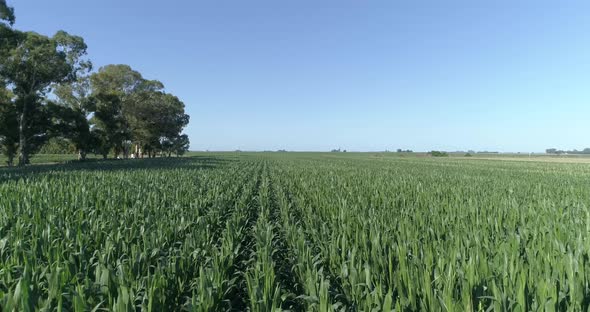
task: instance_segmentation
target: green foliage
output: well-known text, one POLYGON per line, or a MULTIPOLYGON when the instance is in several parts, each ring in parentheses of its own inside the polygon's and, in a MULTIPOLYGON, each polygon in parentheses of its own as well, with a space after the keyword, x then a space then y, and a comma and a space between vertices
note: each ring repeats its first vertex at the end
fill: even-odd
POLYGON ((189 116, 184 113, 184 103, 175 96, 165 93, 163 84, 157 80, 145 80, 140 73, 125 65, 109 65, 99 69, 97 73, 92 74, 90 78, 94 98, 97 104, 97 112, 94 119, 97 129, 107 137, 100 138, 99 142, 110 142, 107 147, 115 149, 115 156, 120 153, 129 154, 128 150, 123 144, 126 140, 136 145, 141 156, 145 151, 151 156, 155 156, 156 152, 160 150, 168 154, 173 153, 182 154, 182 129, 188 124, 189 116))
POLYGON ((170 142, 170 146, 169 144, 170 149, 169 151, 176 154, 176 156, 182 156, 188 151, 190 142, 188 137, 185 133, 181 135, 172 137, 172 139, 166 142, 170 142))
POLYGON ((4 20, 5 21, 11 25, 15 22, 14 10, 13 8, 8 6, 6 2, 6 0, 0 0, 0 20, 4 20))
MULTIPOLYGON (((22 164, 23 150, 21 147, 21 133, 26 139, 26 156, 27 164, 31 154, 32 155, 38 152, 51 136, 52 126, 52 113, 51 104, 46 101, 43 97, 35 97, 31 101, 31 103, 38 103, 33 106, 29 107, 29 114, 22 130, 17 132, 19 140, 18 144, 20 157, 18 163, 22 164)), ((21 108, 27 104, 20 104, 21 99, 17 98, 15 99, 17 116, 17 124, 20 126, 18 122, 22 116, 22 112, 21 108)))
POLYGON ((11 92, 4 87, 0 87, 0 150, 7 159, 6 164, 10 166, 13 165, 14 158, 17 152, 18 144, 18 132, 17 111, 17 107, 13 101, 11 92))
POLYGON ((557 155, 566 154, 590 154, 590 148, 585 148, 582 150, 575 150, 577 149, 572 150, 568 150, 564 151, 565 150, 559 150, 555 148, 550 148, 545 151, 548 154, 559 154, 557 155))
POLYGON ((115 150, 118 155, 123 149, 123 143, 130 138, 130 134, 128 130, 127 123, 123 115, 121 98, 115 94, 111 93, 101 93, 94 96, 96 103, 96 110, 91 121, 95 126, 93 129, 93 136, 96 140, 95 149, 106 158, 111 149, 115 150))
POLYGON ((91 75, 90 79, 92 84, 94 93, 99 94, 104 93, 108 94, 110 93, 122 96, 127 96, 140 89, 144 80, 141 74, 127 65, 119 64, 117 65, 108 65, 100 68, 98 72, 91 75))
POLYGON ((33 32, 27 32, 13 31, 12 43, 7 49, 0 49, 0 76, 10 86, 15 97, 14 102, 16 106, 19 137, 19 164, 23 165, 29 163, 29 155, 34 153, 47 138, 50 130, 50 112, 47 107, 47 102, 44 96, 52 84, 75 80, 79 72, 89 69, 89 63, 81 59, 86 53, 86 46, 82 38, 70 35, 62 31, 57 32, 52 38, 33 32))
POLYGON ((76 152, 76 147, 67 140, 62 138, 56 137, 51 138, 40 148, 39 153, 42 154, 71 154, 76 152))
POLYGON ((91 130, 90 118, 92 113, 96 111, 96 99, 90 96, 91 89, 88 76, 83 76, 71 82, 56 85, 54 92, 58 99, 58 101, 54 107, 53 117, 55 136, 59 136, 68 140, 79 154, 79 159, 84 161, 87 153, 96 147, 97 141, 91 130))
POLYGON ((87 69, 87 62, 80 63, 80 58, 86 54, 86 47, 82 38, 70 35, 62 31, 58 32, 51 38, 32 32, 16 32, 17 45, 8 51, 6 55, 0 61, 0 74, 15 86, 13 91, 16 96, 29 96, 34 93, 43 92, 53 83, 76 79, 76 74, 81 70, 87 69))
POLYGON ((587 180, 590 170, 585 164, 575 164, 397 157, 376 159, 372 156, 286 153, 230 153, 219 155, 210 153, 182 158, 77 163, 66 165, 0 169, 0 230, 0 307, 4 310, 78 310, 301 311, 530 311, 586 311, 589 306, 590 263, 587 259, 589 227, 587 180))
POLYGON ((430 155, 434 157, 448 157, 448 153, 443 151, 432 151, 428 153, 430 155))
POLYGON ((190 117, 184 113, 184 103, 173 95, 165 93, 163 84, 156 80, 146 80, 140 74, 127 65, 107 65, 91 75, 92 63, 85 58, 87 47, 83 39, 59 30, 52 38, 33 32, 24 32, 11 28, 14 21, 14 12, 4 0, 0 0, 0 148, 10 164, 18 152, 19 165, 28 165, 30 156, 34 154, 52 137, 64 139, 74 146, 81 161, 90 152, 100 153, 105 159, 111 151, 117 158, 121 153, 127 158, 135 146, 140 156, 146 151, 154 158, 158 152, 181 155, 188 149, 188 138, 180 133, 188 123, 190 117), (56 96, 55 102, 47 100, 49 93, 56 96), (5 95, 6 86, 10 88, 8 99, 5 95))

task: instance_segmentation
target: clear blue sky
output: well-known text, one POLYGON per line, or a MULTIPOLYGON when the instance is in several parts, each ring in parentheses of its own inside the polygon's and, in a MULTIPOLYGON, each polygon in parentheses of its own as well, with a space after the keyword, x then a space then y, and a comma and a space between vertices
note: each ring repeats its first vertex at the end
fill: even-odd
POLYGON ((350 150, 378 150, 404 148, 423 151, 432 149, 457 150, 542 151, 548 147, 581 149, 590 145, 590 2, 584 1, 485 1, 365 1, 271 0, 227 1, 223 0, 189 1, 106 0, 96 1, 64 0, 7 0, 16 10, 17 28, 51 34, 60 29, 83 36, 89 47, 89 55, 96 67, 113 63, 129 64, 148 78, 161 80, 170 92, 179 96, 186 104, 191 121, 187 129, 193 150, 327 150, 339 147, 350 150))

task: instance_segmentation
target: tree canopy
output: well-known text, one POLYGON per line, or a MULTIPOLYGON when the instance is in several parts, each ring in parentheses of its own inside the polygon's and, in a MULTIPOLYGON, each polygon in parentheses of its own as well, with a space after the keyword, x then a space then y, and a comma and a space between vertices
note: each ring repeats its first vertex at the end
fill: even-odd
POLYGON ((188 137, 182 134, 183 128, 188 124, 189 118, 184 111, 184 103, 177 97, 166 92, 163 84, 159 81, 146 79, 137 71, 124 64, 104 66, 92 73, 92 63, 86 58, 87 48, 83 38, 60 31, 51 37, 30 31, 21 31, 12 28, 15 18, 13 9, 7 5, 5 0, 0 0, 0 147, 11 165, 17 153, 19 166, 28 164, 30 155, 36 152, 51 138, 65 140, 77 150, 80 159, 85 159, 87 152, 101 154, 105 159, 108 155, 129 157, 131 153, 143 158, 144 152, 153 157, 158 153, 169 155, 173 152, 178 155, 188 147, 188 137))
POLYGON ((5 0, 0 0, 0 20, 2 20, 10 24, 10 25, 14 24, 15 21, 14 10, 13 8, 8 6, 5 0))
POLYGON ((50 91, 50 85, 70 82, 77 80, 77 74, 90 68, 89 62, 81 59, 86 53, 86 46, 83 39, 77 36, 72 36, 60 30, 52 38, 33 32, 26 32, 14 31, 15 45, 5 51, 0 59, 0 74, 12 89, 16 105, 19 139, 19 165, 26 165, 29 161, 29 154, 34 152, 34 144, 43 139, 50 129, 41 125, 47 125, 46 95, 50 91))

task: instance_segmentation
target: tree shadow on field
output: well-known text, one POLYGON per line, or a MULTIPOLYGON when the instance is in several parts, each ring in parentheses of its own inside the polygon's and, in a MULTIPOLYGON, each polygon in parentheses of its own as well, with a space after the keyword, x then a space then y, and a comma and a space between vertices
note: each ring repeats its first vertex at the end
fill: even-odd
POLYGON ((115 160, 116 159, 102 160, 93 159, 84 161, 71 161, 59 164, 44 164, 32 165, 25 167, 0 167, 0 183, 12 180, 25 179, 30 180, 56 174, 70 172, 93 172, 97 171, 108 172, 126 171, 149 170, 170 170, 183 169, 188 170, 203 169, 205 170, 218 168, 229 165, 229 164, 238 160, 221 157, 197 156, 187 156, 189 157, 154 158, 115 160))

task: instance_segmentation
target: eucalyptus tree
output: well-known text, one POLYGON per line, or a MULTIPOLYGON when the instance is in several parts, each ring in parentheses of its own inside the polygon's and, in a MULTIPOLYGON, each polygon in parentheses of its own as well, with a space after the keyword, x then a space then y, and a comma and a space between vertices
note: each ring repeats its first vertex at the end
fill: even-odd
MULTIPOLYGON (((82 38, 77 36, 73 36, 63 31, 59 31, 52 38, 33 32, 23 32, 15 30, 12 32, 14 45, 6 49, 0 49, 0 75, 10 86, 15 97, 16 108, 18 116, 18 133, 19 165, 28 164, 30 155, 34 150, 34 144, 44 136, 39 136, 38 129, 41 124, 35 122, 42 117, 47 118, 47 111, 45 97, 53 84, 74 81, 79 73, 90 69, 90 63, 82 58, 86 55, 87 46, 82 38)), ((46 132, 50 129, 39 129, 46 132)))
POLYGON ((11 92, 4 86, 0 86, 0 149, 2 153, 7 159, 7 165, 12 166, 14 158, 17 152, 18 144, 18 128, 16 108, 11 92))
POLYGON ((123 150, 124 142, 130 138, 127 123, 122 113, 121 102, 121 98, 115 94, 111 93, 100 93, 93 96, 96 106, 94 114, 91 120, 94 126, 91 133, 95 144, 95 149, 105 160, 111 150, 115 150, 115 157, 123 150))
POLYGON ((0 0, 0 57, 2 52, 7 50, 15 45, 15 33, 12 29, 12 25, 14 24, 15 20, 14 9, 8 6, 5 0, 0 0))
POLYGON ((159 134, 161 142, 169 142, 168 156, 172 152, 176 154, 176 156, 180 156, 189 150, 189 140, 187 134, 181 134, 183 130, 189 123, 190 117, 184 110, 185 106, 183 102, 175 96, 167 94, 165 99, 162 103, 162 107, 163 113, 160 118, 160 132, 159 134))
POLYGON ((184 103, 177 97, 159 90, 144 90, 135 94, 132 101, 129 100, 124 110, 132 130, 134 141, 142 147, 147 152, 150 157, 154 157, 159 149, 165 151, 169 149, 173 140, 180 135, 181 131, 188 123, 189 117, 184 110, 184 103))
POLYGON ((175 136, 171 139, 171 143, 172 143, 171 149, 176 155, 178 157, 182 156, 184 153, 188 151, 190 143, 188 136, 189 135, 183 134, 175 136))
POLYGON ((136 146, 136 151, 141 158, 145 151, 150 157, 154 157, 158 150, 163 150, 164 145, 168 150, 170 143, 177 138, 188 123, 190 117, 185 114, 183 102, 175 96, 164 91, 164 86, 160 81, 144 79, 142 75, 127 65, 109 65, 101 68, 90 77, 92 93, 96 99, 97 111, 94 120, 96 124, 96 129, 104 137, 100 140, 115 149, 115 155, 122 151, 127 155, 128 151, 121 143, 120 148, 116 148, 118 142, 131 142, 136 146))
MULTIPOLYGON (((13 95, 6 86, 6 79, 0 75, 0 149, 7 158, 7 164, 11 166, 18 147, 18 128, 15 104, 12 99, 13 95)), ((0 0, 0 57, 4 57, 9 49, 15 45, 15 36, 11 27, 15 20, 14 12, 13 8, 8 6, 5 0, 0 0)))
POLYGON ((14 9, 13 8, 8 6, 6 2, 6 0, 0 0, 0 20, 4 21, 10 25, 12 25, 15 21, 14 9))
POLYGON ((92 92, 92 96, 95 100, 96 112, 92 120, 95 127, 93 131, 96 135, 101 153, 105 159, 109 148, 115 151, 115 157, 122 152, 127 156, 128 152, 127 143, 132 137, 132 132, 126 114, 124 114, 124 109, 128 104, 134 94, 139 90, 143 88, 145 81, 140 73, 134 70, 128 65, 119 64, 104 66, 90 76, 90 85, 92 92))
POLYGON ((75 147, 78 153, 79 160, 85 160, 87 153, 94 148, 94 138, 91 132, 91 128, 90 119, 96 109, 96 99, 91 96, 90 82, 88 76, 83 76, 72 82, 57 85, 54 92, 58 99, 56 107, 56 113, 54 119, 58 134, 71 142, 75 147))
MULTIPOLYGON (((19 105, 13 94, 9 89, 0 86, 0 149, 2 153, 7 159, 6 164, 10 166, 14 165, 14 159, 19 149, 19 125, 18 121, 19 113, 19 105)), ((28 141, 28 150, 32 153, 37 152, 45 143, 50 135, 49 131, 52 127, 51 118, 52 112, 49 104, 44 104, 39 107, 35 115, 31 116, 27 130, 27 134, 31 137, 28 141)), ((47 103, 44 99, 42 103, 47 103)))
POLYGON ((51 136, 65 139, 75 146, 82 161, 90 150, 106 156, 113 150, 116 158, 122 151, 127 157, 131 144, 136 145, 140 156, 145 149, 153 157, 158 150, 180 151, 188 145, 188 137, 180 135, 190 117, 184 113, 184 103, 174 96, 165 92, 163 84, 156 80, 145 80, 140 73, 127 65, 108 65, 89 76, 92 65, 85 57, 87 47, 82 38, 59 30, 52 38, 33 32, 18 31, 12 28, 15 18, 13 9, 7 5, 6 0, 0 0, 0 145, 11 163, 18 152, 18 165, 26 165, 30 158, 51 136), (56 101, 49 101, 48 94, 55 95, 56 101))

